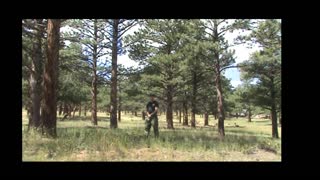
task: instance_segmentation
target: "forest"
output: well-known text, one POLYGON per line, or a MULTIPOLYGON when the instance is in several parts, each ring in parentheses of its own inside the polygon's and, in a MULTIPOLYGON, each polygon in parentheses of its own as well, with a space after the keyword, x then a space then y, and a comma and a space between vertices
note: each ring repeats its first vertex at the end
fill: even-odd
POLYGON ((281 19, 22 19, 22 161, 281 161, 281 19), (159 104, 156 117, 159 125, 159 137, 154 136, 152 126, 149 137, 145 135, 145 124, 148 120, 147 104, 152 93, 159 104), (243 60, 236 56, 237 52, 246 54, 248 58, 243 60), (241 82, 236 85, 232 84, 235 75, 241 82), (230 77, 235 70, 239 73, 230 77))

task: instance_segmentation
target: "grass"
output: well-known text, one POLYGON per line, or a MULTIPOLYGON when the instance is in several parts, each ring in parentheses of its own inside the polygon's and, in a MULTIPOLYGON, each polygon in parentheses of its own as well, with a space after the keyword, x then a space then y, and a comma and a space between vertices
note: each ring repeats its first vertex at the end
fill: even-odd
MULTIPOLYGON (((50 139, 42 137, 37 133, 31 132, 27 132, 27 116, 23 110, 22 133, 23 131, 23 161, 281 161, 281 139, 271 139, 271 131, 270 120, 263 120, 253 119, 253 122, 248 123, 246 119, 233 119, 225 121, 225 129, 226 135, 224 139, 220 140, 217 133, 217 121, 210 116, 209 121, 210 126, 203 127, 203 118, 196 117, 198 123, 196 129, 180 125, 177 119, 174 119, 175 130, 166 129, 165 115, 159 116, 159 123, 160 137, 156 139, 152 135, 149 139, 144 136, 144 122, 140 117, 136 117, 130 114, 126 115, 122 114, 122 121, 118 123, 119 128, 113 130, 109 128, 109 123, 105 113, 98 113, 99 120, 97 126, 92 126, 90 120, 90 113, 85 117, 77 117, 62 121, 57 121, 57 130, 58 138, 54 139, 50 139), (235 127, 234 123, 240 126, 235 127)), ((281 128, 278 129, 281 137, 281 128)))

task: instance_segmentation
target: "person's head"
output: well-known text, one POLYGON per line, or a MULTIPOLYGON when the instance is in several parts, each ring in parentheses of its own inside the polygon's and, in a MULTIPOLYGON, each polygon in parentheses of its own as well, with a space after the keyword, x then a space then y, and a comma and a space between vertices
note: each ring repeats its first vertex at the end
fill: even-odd
POLYGON ((154 101, 155 97, 155 95, 154 94, 150 94, 150 100, 153 101, 154 101))

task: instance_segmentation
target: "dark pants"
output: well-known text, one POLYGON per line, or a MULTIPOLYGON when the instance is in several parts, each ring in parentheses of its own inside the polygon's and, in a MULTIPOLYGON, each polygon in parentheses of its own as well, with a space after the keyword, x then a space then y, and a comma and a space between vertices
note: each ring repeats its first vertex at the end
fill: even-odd
POLYGON ((159 136, 158 123, 158 117, 156 116, 151 116, 150 118, 146 118, 145 125, 145 130, 148 136, 149 136, 150 131, 151 127, 152 125, 153 127, 155 137, 158 137, 159 136))

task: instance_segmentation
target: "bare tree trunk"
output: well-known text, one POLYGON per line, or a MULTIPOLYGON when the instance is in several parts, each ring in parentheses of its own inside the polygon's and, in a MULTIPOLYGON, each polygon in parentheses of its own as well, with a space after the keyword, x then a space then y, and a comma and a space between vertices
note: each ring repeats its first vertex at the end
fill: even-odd
POLYGON ((42 80, 43 67, 42 64, 42 47, 41 49, 42 41, 42 34, 41 29, 43 29, 41 25, 38 24, 40 24, 42 20, 36 20, 34 21, 35 25, 35 40, 34 38, 31 66, 32 70, 30 73, 30 81, 31 105, 31 115, 29 121, 29 125, 28 130, 31 127, 36 129, 40 128, 41 121, 40 116, 40 104, 42 88, 41 86, 42 80))
MULTIPOLYGON (((224 127, 225 114, 224 109, 224 102, 222 89, 221 84, 220 74, 218 73, 216 79, 216 86, 218 101, 218 130, 220 138, 224 138, 225 134, 224 127)), ((217 72, 221 71, 220 70, 220 68, 217 68, 216 71, 217 72)))
POLYGON ((181 109, 179 109, 179 122, 181 125, 181 109))
POLYGON ((66 102, 64 102, 63 113, 64 116, 65 114, 68 115, 69 113, 68 106, 66 102))
MULTIPOLYGON (((93 69, 92 67, 93 73, 93 77, 91 86, 92 88, 91 92, 92 96, 91 116, 91 121, 92 125, 98 125, 97 116, 97 77, 97 45, 96 42, 93 46, 93 69)), ((97 19, 95 19, 94 22, 93 27, 94 25, 94 38, 97 43, 98 39, 98 34, 97 19)))
POLYGON ((62 107, 62 101, 59 105, 59 115, 63 114, 62 113, 63 108, 62 107))
POLYGON ((145 120, 146 113, 144 112, 146 111, 142 111, 142 120, 145 120))
POLYGON ((79 117, 81 117, 81 103, 80 101, 79 108, 79 117))
POLYGON ((196 121, 195 117, 196 109, 196 104, 195 100, 196 102, 197 88, 197 75, 194 71, 193 73, 192 84, 192 91, 191 106, 191 127, 196 127, 195 123, 196 121))
POLYGON ((71 104, 68 104, 68 115, 71 119, 72 108, 73 109, 71 104))
POLYGON ((173 119, 172 104, 173 104, 172 99, 172 87, 170 84, 167 88, 167 108, 166 112, 167 128, 170 129, 174 129, 173 124, 173 119))
POLYGON ((74 105, 73 114, 72 118, 74 118, 76 110, 77 110, 77 107, 75 106, 74 105))
POLYGON ((119 97, 118 100, 119 98, 118 107, 118 121, 121 122, 121 92, 120 81, 118 84, 119 93, 119 97))
POLYGON ((86 117, 87 108, 86 104, 84 107, 84 116, 86 117))
POLYGON ((183 125, 188 126, 188 111, 187 102, 185 101, 183 101, 183 125))
POLYGON ((56 121, 57 113, 56 109, 57 109, 56 103, 57 93, 56 94, 57 87, 58 73, 59 51, 60 29, 60 24, 61 24, 60 20, 50 19, 48 20, 47 35, 47 60, 45 64, 44 77, 44 96, 43 119, 43 133, 49 136, 53 137, 57 137, 56 128, 56 121))
POLYGON ((274 86, 274 81, 272 77, 271 79, 271 85, 270 89, 271 93, 271 112, 272 128, 272 137, 275 138, 279 138, 278 131, 277 119, 276 106, 276 100, 274 86))
POLYGON ((205 112, 204 117, 204 125, 206 126, 210 125, 208 123, 208 112, 205 112))
POLYGON ((118 32, 119 19, 114 19, 113 22, 112 26, 113 30, 112 45, 112 63, 111 82, 111 95, 110 93, 111 99, 111 105, 110 124, 110 128, 115 128, 119 127, 117 125, 117 55, 118 47, 117 49, 118 34, 119 30, 118 32))
POLYGON ((137 116, 137 111, 134 111, 134 115, 137 116))

